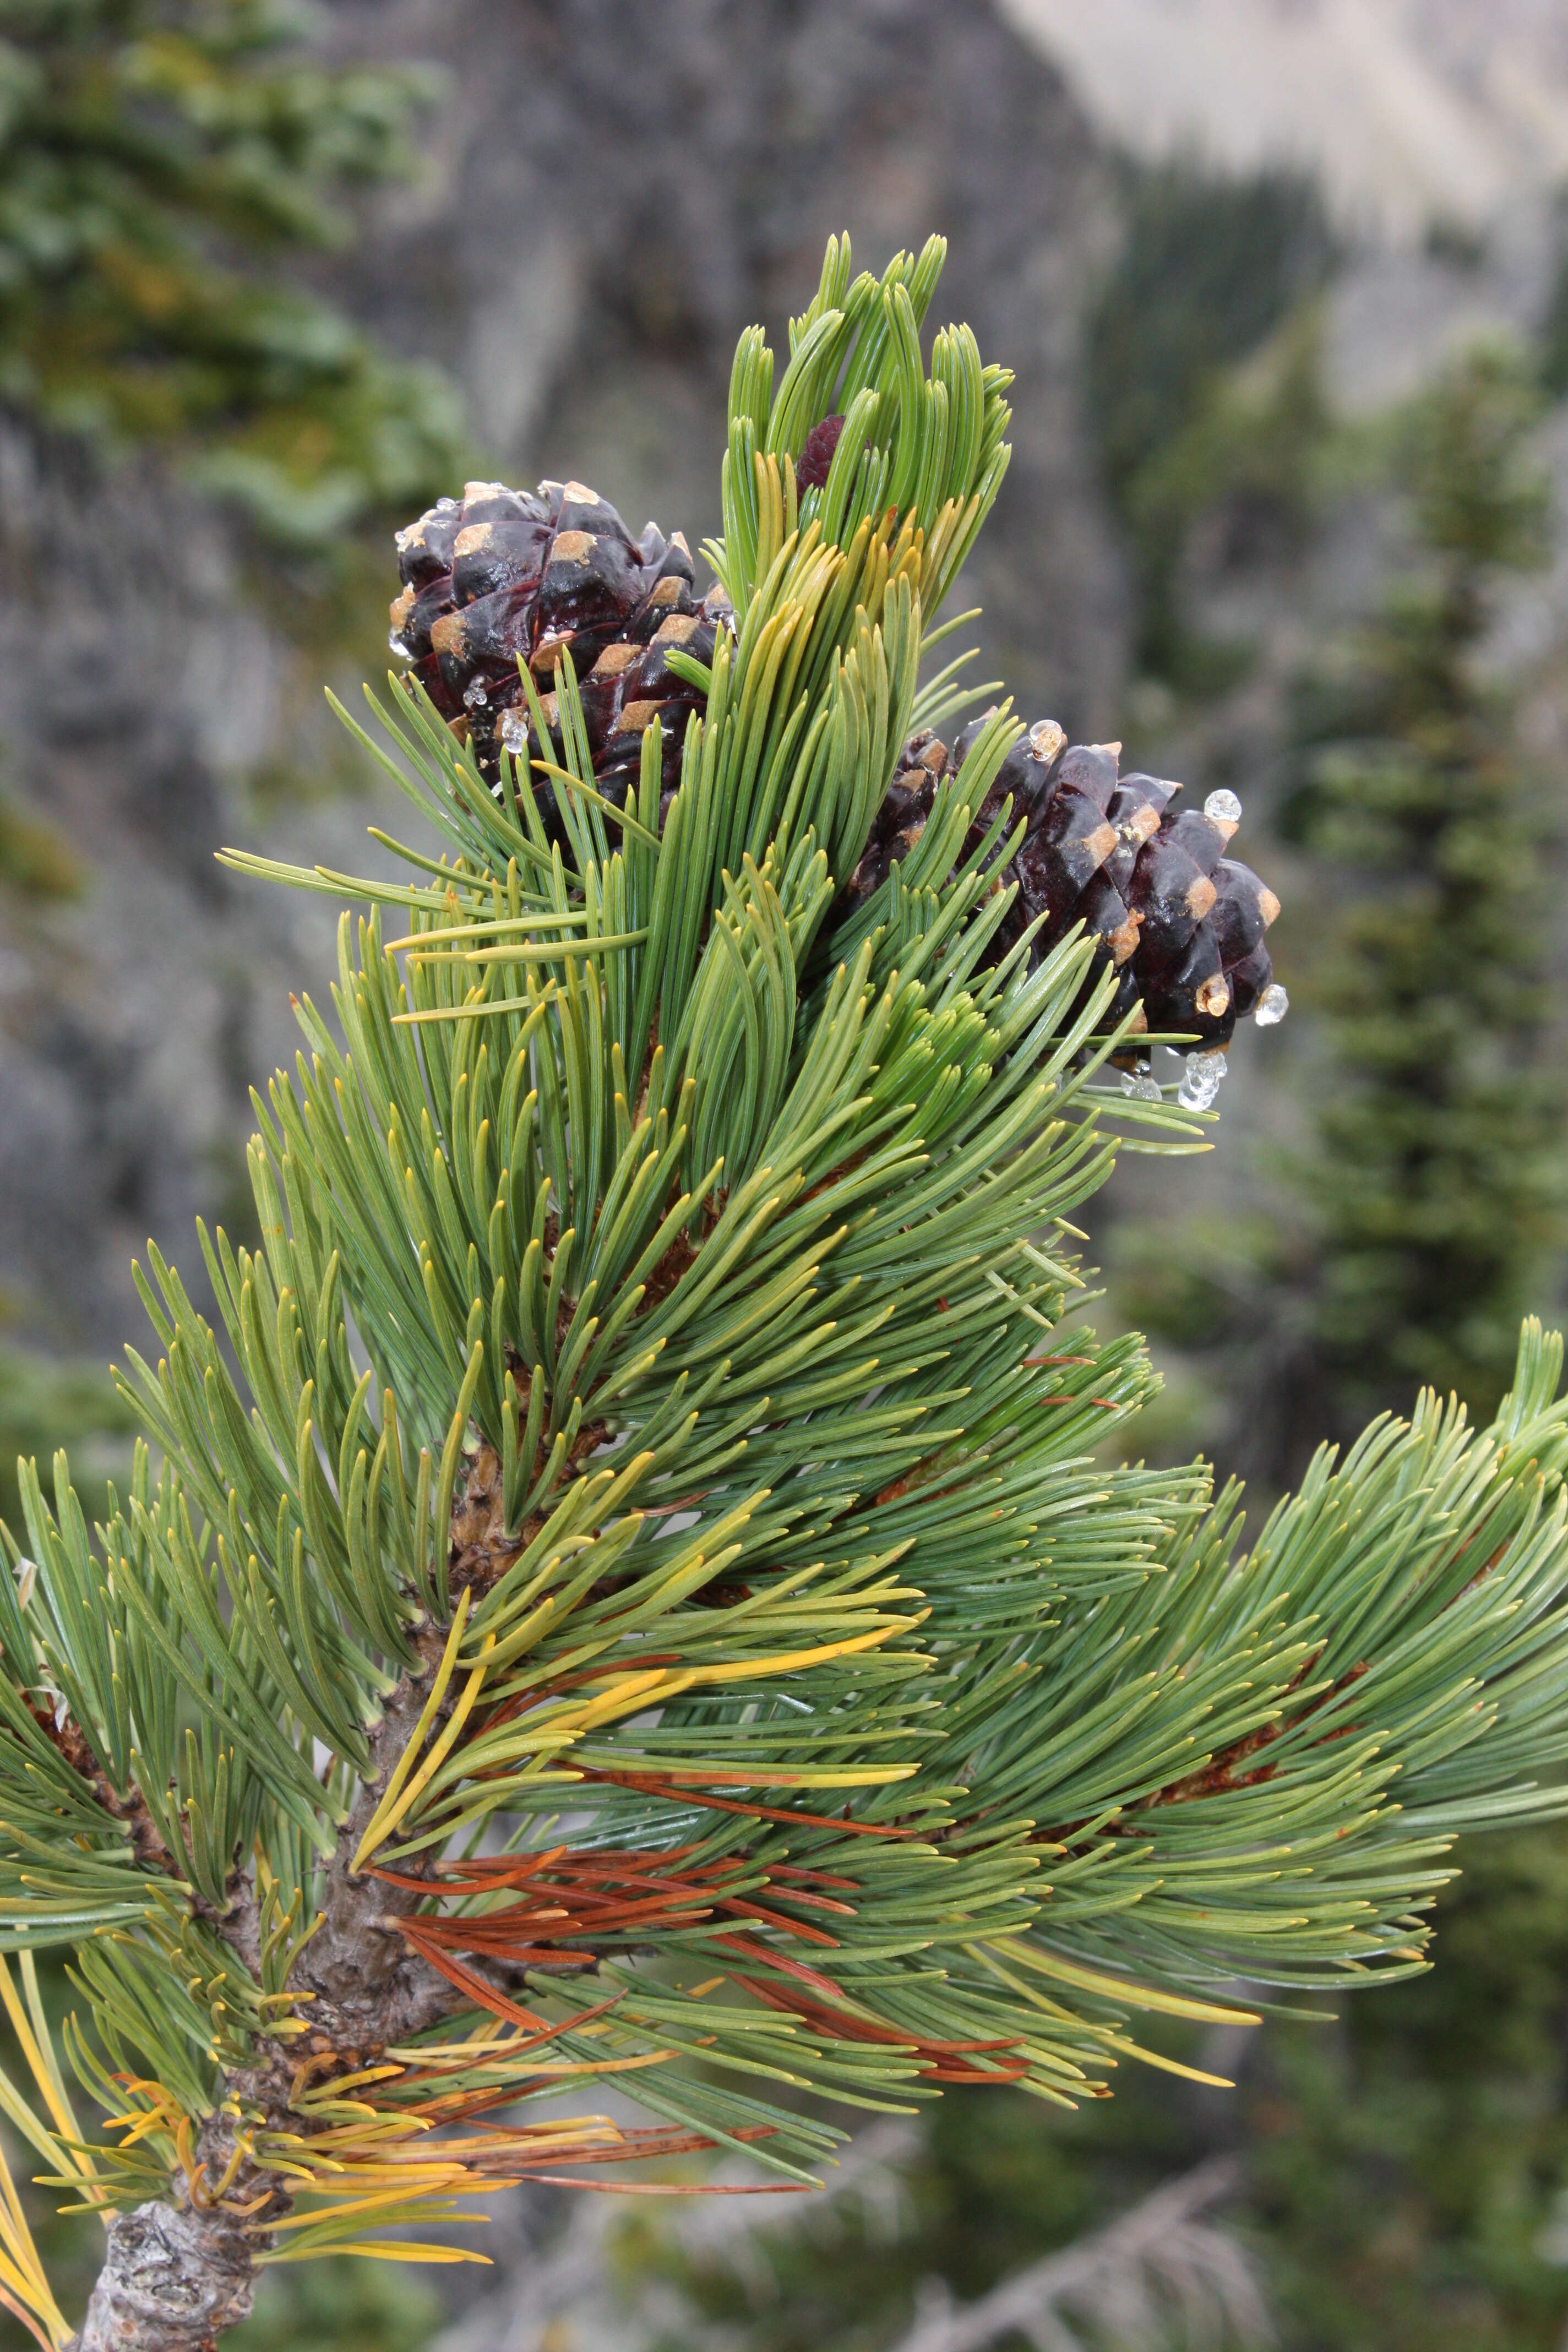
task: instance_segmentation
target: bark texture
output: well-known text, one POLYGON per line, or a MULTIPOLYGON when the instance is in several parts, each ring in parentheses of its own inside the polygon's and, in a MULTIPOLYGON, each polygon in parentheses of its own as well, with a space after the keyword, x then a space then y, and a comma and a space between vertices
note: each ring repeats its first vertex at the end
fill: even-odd
MULTIPOLYGON (((361 2057, 424 2030, 456 2005, 452 1988, 383 1922, 416 1909, 421 1897, 410 1890, 395 1888, 365 1874, 354 1875, 350 1865, 393 1771, 409 1742, 426 1700, 445 1635, 434 1633, 422 1641, 423 1663, 418 1675, 405 1675, 387 1700, 382 1720, 371 1739, 371 1765, 326 1869, 321 1893, 322 1923, 297 1964, 297 1981, 317 1997, 310 2006, 311 2045, 323 2036, 344 2059, 357 2064, 361 2057)), ((435 1737, 457 1695, 453 1690, 431 1727, 435 1737)))
POLYGON ((256 2281, 250 2243, 238 2219, 224 2213, 150 2202, 115 2218, 109 2227, 107 2255, 73 2352, 207 2352, 222 2332, 250 2315, 256 2281))

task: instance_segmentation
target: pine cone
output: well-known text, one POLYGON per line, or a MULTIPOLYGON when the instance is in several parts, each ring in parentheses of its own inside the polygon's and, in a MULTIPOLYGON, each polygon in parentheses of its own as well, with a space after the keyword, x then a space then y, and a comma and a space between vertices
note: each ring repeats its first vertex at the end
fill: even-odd
MULTIPOLYGON (((616 509, 581 483, 542 482, 533 494, 477 480, 467 484, 462 500, 445 499, 396 537, 403 591, 391 606, 392 643, 459 740, 470 742, 486 780, 497 783, 502 746, 520 761, 544 750, 532 733, 519 669, 520 656, 534 675, 548 723, 558 718, 552 683, 556 660, 569 647, 578 684, 598 789, 618 806, 639 772, 641 733, 657 711, 664 722, 664 793, 676 788, 686 711, 701 707, 701 691, 670 671, 666 656, 677 647, 706 664, 730 610, 720 589, 698 602, 690 551, 679 532, 668 541, 651 522, 635 541, 616 509)), ((554 814, 550 787, 536 778, 535 790, 549 820, 554 814)))
MULTIPOLYGON (((580 483, 542 483, 534 494, 472 481, 460 500, 444 499, 397 537, 403 591, 391 607, 392 644, 495 786, 503 746, 521 763, 544 751, 532 731, 518 667, 521 656, 535 676, 547 724, 557 725, 553 666, 571 648, 598 788, 618 806, 639 772, 642 731, 657 711, 664 719, 663 804, 678 786, 685 714, 703 708, 702 691, 668 668, 671 649, 710 663, 719 629, 734 624, 721 588, 698 602, 691 555, 679 532, 668 541, 651 522, 635 542, 616 511, 580 483)), ((992 945, 998 957, 1038 914, 1047 917, 1030 950, 1036 963, 1081 919, 1121 978, 1110 1019, 1142 1009, 1142 1029, 1193 1034, 1209 1049, 1225 1045, 1237 1019, 1258 1010, 1273 977, 1263 935, 1279 902, 1248 868, 1224 856, 1241 811, 1232 793, 1211 793, 1204 810, 1169 811, 1179 786, 1139 774, 1118 778, 1117 746, 1068 746, 1061 728, 1044 719, 1009 753, 977 812, 963 853, 973 853, 1009 794, 1028 833, 1001 878, 1018 883, 1018 898, 992 945)), ((963 729, 951 751, 929 732, 910 739, 843 899, 847 911, 864 902, 921 836, 939 781, 960 768, 984 719, 963 729)), ((557 825, 552 786, 536 777, 534 793, 552 831, 557 825)), ((832 460, 824 427, 818 463, 832 460)))
MULTIPOLYGON (((1009 753, 976 812, 963 854, 973 855, 1010 794, 1013 824, 1026 820, 1026 836, 998 878, 1018 886, 1017 897, 991 947, 998 959, 1038 915, 1047 917, 1030 949, 1037 964, 1079 919, 1100 941, 1100 960, 1121 973, 1109 1024, 1142 1007, 1141 1030, 1190 1034, 1207 1050, 1224 1046, 1238 1018, 1257 1012, 1273 978, 1263 934, 1279 911, 1278 899, 1249 868, 1225 856, 1242 813, 1234 793, 1212 793, 1203 810, 1170 808, 1181 786, 1139 773, 1118 776, 1119 745, 1069 745, 1059 725, 1043 719, 1009 753)), ((958 771, 985 720, 962 730, 951 751, 929 731, 910 739, 846 894, 849 908, 865 902, 920 838, 941 779, 958 771)), ((1283 992, 1276 990, 1263 1009, 1266 1022, 1283 1010, 1283 992)))

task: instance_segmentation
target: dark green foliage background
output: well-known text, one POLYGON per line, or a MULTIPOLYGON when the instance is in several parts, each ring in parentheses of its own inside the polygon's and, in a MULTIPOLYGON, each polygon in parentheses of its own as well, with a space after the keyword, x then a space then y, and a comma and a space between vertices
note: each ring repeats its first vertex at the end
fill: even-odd
POLYGON ((1482 1412, 1507 1386, 1511 1321, 1563 1241, 1564 1085, 1549 981, 1552 856, 1562 817, 1521 753, 1508 698, 1473 675, 1497 576, 1545 560, 1546 499, 1521 451, 1537 406, 1521 362, 1483 352, 1457 368, 1403 425, 1393 470, 1414 511, 1416 562, 1336 673, 1304 677, 1293 716, 1287 827, 1331 868, 1346 904, 1317 940, 1310 979, 1337 1075, 1320 1112, 1311 1187, 1318 1229, 1314 1328, 1337 1436, 1361 1409, 1395 1403, 1419 1383, 1457 1390, 1482 1412))
POLYGON ((342 246, 353 236, 355 198, 415 167, 415 113, 438 93, 430 75, 406 69, 328 68, 309 45, 322 23, 291 0, 4 0, 0 7, 0 401, 116 449, 151 441, 175 451, 205 486, 238 502, 268 540, 299 550, 321 550, 345 529, 392 508, 416 509, 460 464, 460 415, 454 392, 437 370, 396 362, 279 268, 292 254, 342 246))

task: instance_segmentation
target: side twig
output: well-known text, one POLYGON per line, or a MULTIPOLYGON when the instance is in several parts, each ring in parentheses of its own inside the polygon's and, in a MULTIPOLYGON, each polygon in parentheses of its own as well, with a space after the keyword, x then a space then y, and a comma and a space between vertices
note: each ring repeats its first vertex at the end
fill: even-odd
POLYGON ((1042 2259, 966 2306, 954 2307, 942 2288, 926 2297, 926 2307, 892 2352, 979 2352, 1016 2332, 1044 2352, 1079 2352, 1084 2339, 1068 2323, 1068 2314, 1121 2342, 1152 2339, 1173 2306, 1186 2324, 1187 2339, 1213 2344, 1227 2331, 1246 2346, 1273 2343, 1273 2330, 1252 2263, 1236 2239, 1197 2218, 1234 2188, 1237 2173, 1229 2160, 1216 2158, 1167 2182, 1103 2229, 1042 2259))

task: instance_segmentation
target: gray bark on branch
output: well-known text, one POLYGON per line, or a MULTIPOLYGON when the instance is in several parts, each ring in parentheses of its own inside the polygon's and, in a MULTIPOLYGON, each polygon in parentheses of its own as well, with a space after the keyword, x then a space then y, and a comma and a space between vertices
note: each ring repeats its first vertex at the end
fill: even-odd
POLYGON ((151 2201, 110 2221, 106 2257, 73 2352, 209 2352, 220 2333, 249 2315, 256 2278, 250 2242, 236 2216, 151 2201))

